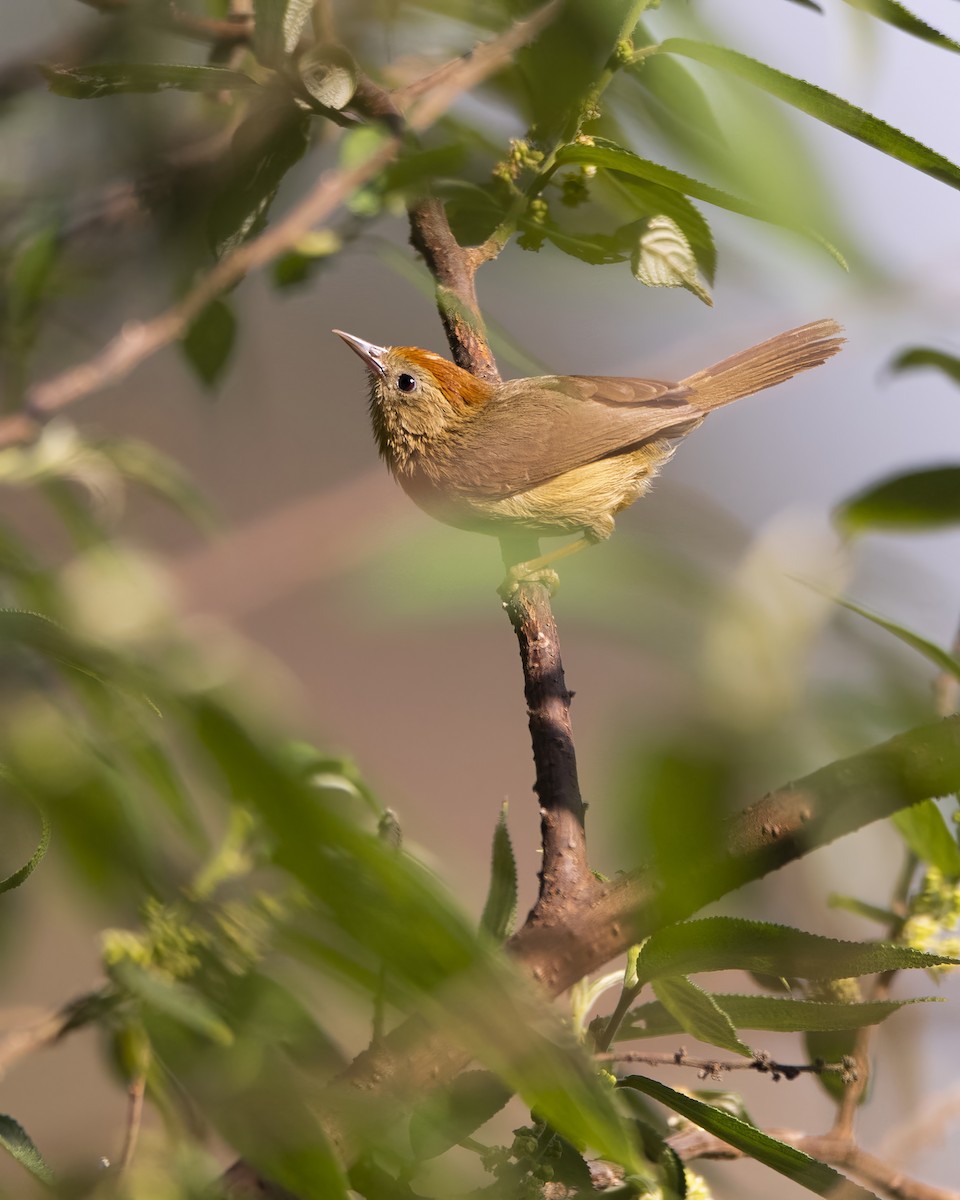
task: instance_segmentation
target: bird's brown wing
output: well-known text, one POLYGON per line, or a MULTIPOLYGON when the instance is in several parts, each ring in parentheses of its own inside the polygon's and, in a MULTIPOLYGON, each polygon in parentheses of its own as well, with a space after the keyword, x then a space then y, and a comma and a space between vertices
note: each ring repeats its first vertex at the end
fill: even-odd
POLYGON ((442 466, 446 487, 496 498, 524 491, 590 462, 624 453, 656 438, 678 438, 703 420, 703 413, 687 402, 691 390, 680 384, 652 380, 583 376, 566 376, 511 381, 503 386, 496 398, 460 426, 456 438, 449 441, 442 466))

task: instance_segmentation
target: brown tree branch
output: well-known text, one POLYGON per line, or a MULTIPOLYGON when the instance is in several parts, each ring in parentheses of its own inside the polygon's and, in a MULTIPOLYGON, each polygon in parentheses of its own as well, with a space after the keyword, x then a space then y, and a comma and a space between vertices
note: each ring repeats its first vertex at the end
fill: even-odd
MULTIPOLYGON (((875 747, 832 764, 768 796, 729 819, 712 857, 698 857, 680 877, 661 881, 652 866, 621 882, 600 888, 587 904, 571 906, 554 925, 529 920, 507 945, 517 964, 554 996, 666 924, 687 917, 707 903, 876 820, 922 800, 956 791, 960 783, 960 716, 901 734, 875 747)), ((348 1115, 359 1102, 407 1108, 417 1095, 443 1082, 465 1066, 470 1055, 452 1045, 450 1039, 415 1017, 386 1036, 382 1042, 356 1059, 326 1092, 325 1125, 348 1159, 353 1145, 348 1115)))
POLYGON ((67 1033, 88 1023, 110 1002, 108 993, 101 991, 87 994, 54 1010, 42 1010, 25 1013, 15 1011, 0 1013, 0 1079, 20 1059, 38 1050, 52 1045, 67 1033))
MULTIPOLYGON (((823 1162, 842 1169, 859 1182, 892 1200, 960 1200, 960 1192, 923 1183, 904 1174, 890 1164, 863 1150, 851 1140, 827 1135, 811 1135, 792 1130, 774 1129, 767 1131, 770 1135, 823 1162)), ((692 1126, 668 1138, 667 1142, 685 1163, 701 1158, 730 1160, 743 1157, 742 1152, 703 1130, 692 1126)), ((837 1192, 837 1200, 842 1200, 843 1188, 837 1192)))

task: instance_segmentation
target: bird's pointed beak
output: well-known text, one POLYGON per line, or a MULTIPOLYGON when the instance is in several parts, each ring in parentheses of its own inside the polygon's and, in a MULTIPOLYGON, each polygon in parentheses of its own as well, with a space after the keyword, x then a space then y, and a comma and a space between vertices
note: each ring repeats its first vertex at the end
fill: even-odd
POLYGON ((383 357, 387 349, 340 330, 334 329, 333 332, 343 339, 346 344, 359 356, 371 370, 382 376, 385 372, 383 357))

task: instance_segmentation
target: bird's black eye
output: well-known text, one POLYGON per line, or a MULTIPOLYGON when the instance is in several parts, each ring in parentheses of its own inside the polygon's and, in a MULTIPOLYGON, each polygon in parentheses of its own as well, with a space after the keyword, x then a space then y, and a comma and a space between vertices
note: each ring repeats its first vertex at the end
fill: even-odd
POLYGON ((405 373, 401 373, 397 379, 397 386, 403 393, 411 393, 416 389, 417 381, 412 375, 405 373))

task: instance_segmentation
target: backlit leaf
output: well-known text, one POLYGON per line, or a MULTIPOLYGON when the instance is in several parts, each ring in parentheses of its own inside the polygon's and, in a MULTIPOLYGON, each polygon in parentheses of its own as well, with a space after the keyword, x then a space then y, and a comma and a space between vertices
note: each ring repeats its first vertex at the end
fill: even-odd
POLYGON ((22 1126, 11 1117, 5 1114, 0 1114, 0 1146, 36 1178, 46 1184, 51 1184, 55 1181, 53 1173, 22 1126))
POLYGON ((706 43, 680 38, 670 38, 660 44, 660 52, 683 55, 737 76, 820 121, 954 188, 960 188, 960 168, 940 154, 867 112, 815 85, 787 74, 738 52, 706 43))
POLYGON ((895 969, 926 968, 956 961, 948 957, 921 952, 905 946, 879 942, 849 942, 813 934, 785 926, 730 917, 712 917, 672 925, 656 932, 643 944, 637 963, 638 978, 644 982, 678 974, 735 969, 814 980, 844 978, 895 969))

